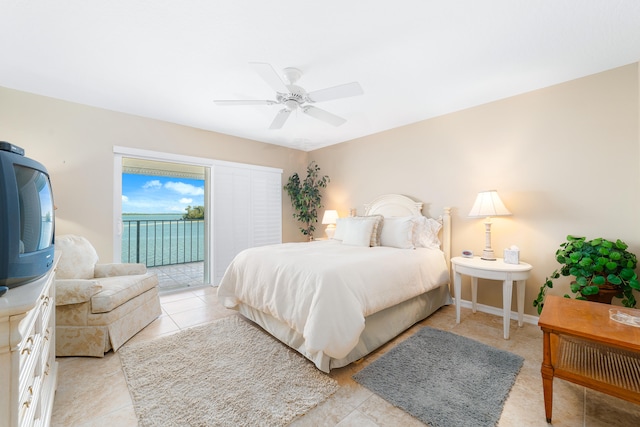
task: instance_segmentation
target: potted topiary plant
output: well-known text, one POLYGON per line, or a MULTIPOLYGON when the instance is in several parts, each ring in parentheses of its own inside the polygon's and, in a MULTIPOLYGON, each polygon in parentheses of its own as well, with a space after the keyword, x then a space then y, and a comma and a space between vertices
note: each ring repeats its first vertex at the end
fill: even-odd
POLYGON ((322 206, 321 202, 322 196, 320 192, 320 188, 325 188, 330 180, 328 176, 319 176, 320 167, 313 161, 308 165, 306 178, 302 181, 297 173, 290 176, 287 183, 284 187, 291 199, 292 205, 295 211, 292 216, 305 225, 299 229, 303 234, 309 237, 309 240, 313 240, 313 234, 318 217, 318 211, 322 206))
MULTIPOLYGON (((572 293, 576 294, 576 299, 587 300, 593 300, 610 303, 613 297, 622 298, 622 304, 626 307, 636 308, 636 301, 633 291, 640 290, 640 285, 635 269, 637 265, 637 256, 627 250, 628 245, 619 239, 615 241, 599 238, 588 240, 584 237, 578 237, 569 235, 556 252, 556 260, 561 264, 560 268, 555 270, 544 282, 537 297, 533 303, 540 315, 543 308, 545 294, 547 290, 553 287, 553 281, 561 276, 574 276, 575 280, 571 282, 570 287, 572 293)), ((571 298, 566 293, 564 297, 571 298)))

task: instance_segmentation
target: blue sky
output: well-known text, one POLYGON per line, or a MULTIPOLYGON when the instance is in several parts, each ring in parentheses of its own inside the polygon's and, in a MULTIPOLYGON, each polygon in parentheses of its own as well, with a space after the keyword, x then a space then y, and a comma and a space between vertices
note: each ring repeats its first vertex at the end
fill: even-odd
POLYGON ((185 208, 191 206, 204 206, 204 180, 151 176, 132 174, 122 174, 122 213, 170 213, 179 214, 186 213, 185 208))

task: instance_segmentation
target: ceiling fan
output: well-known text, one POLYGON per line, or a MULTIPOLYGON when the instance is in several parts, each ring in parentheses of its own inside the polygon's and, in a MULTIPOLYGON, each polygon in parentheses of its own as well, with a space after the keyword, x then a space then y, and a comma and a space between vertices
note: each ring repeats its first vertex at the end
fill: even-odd
POLYGON ((281 129, 291 113, 298 109, 303 113, 334 126, 340 126, 347 120, 310 104, 364 94, 359 83, 355 82, 344 84, 310 92, 295 84, 302 76, 302 72, 298 69, 289 67, 283 70, 283 80, 269 63, 251 62, 250 64, 267 84, 276 91, 276 100, 214 100, 215 104, 222 106, 259 105, 270 105, 281 104, 285 107, 279 111, 268 129, 281 129))

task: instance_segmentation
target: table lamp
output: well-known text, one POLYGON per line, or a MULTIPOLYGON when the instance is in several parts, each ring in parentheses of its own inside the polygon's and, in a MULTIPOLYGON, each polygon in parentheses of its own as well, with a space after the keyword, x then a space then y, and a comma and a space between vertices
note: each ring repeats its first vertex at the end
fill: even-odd
POLYGON ((335 226, 337 218, 338 218, 338 214, 336 210, 325 210, 322 221, 322 225, 323 224, 327 225, 325 232, 329 239, 333 238, 335 231, 336 226, 335 226))
POLYGON ((496 259, 493 249, 491 247, 491 217, 496 216, 502 216, 511 215, 511 212, 506 208, 495 190, 490 190, 478 193, 476 200, 468 216, 471 217, 485 217, 485 247, 481 259, 486 260, 495 261, 496 259))

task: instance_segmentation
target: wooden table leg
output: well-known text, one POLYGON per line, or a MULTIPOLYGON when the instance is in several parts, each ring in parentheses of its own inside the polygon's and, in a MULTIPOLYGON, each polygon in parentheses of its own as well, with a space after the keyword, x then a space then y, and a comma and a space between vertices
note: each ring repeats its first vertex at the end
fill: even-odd
POLYGON ((541 371, 543 386, 546 421, 551 424, 553 399, 553 387, 554 369, 551 362, 551 352, 550 333, 543 330, 544 333, 543 338, 543 360, 541 368, 541 371))

